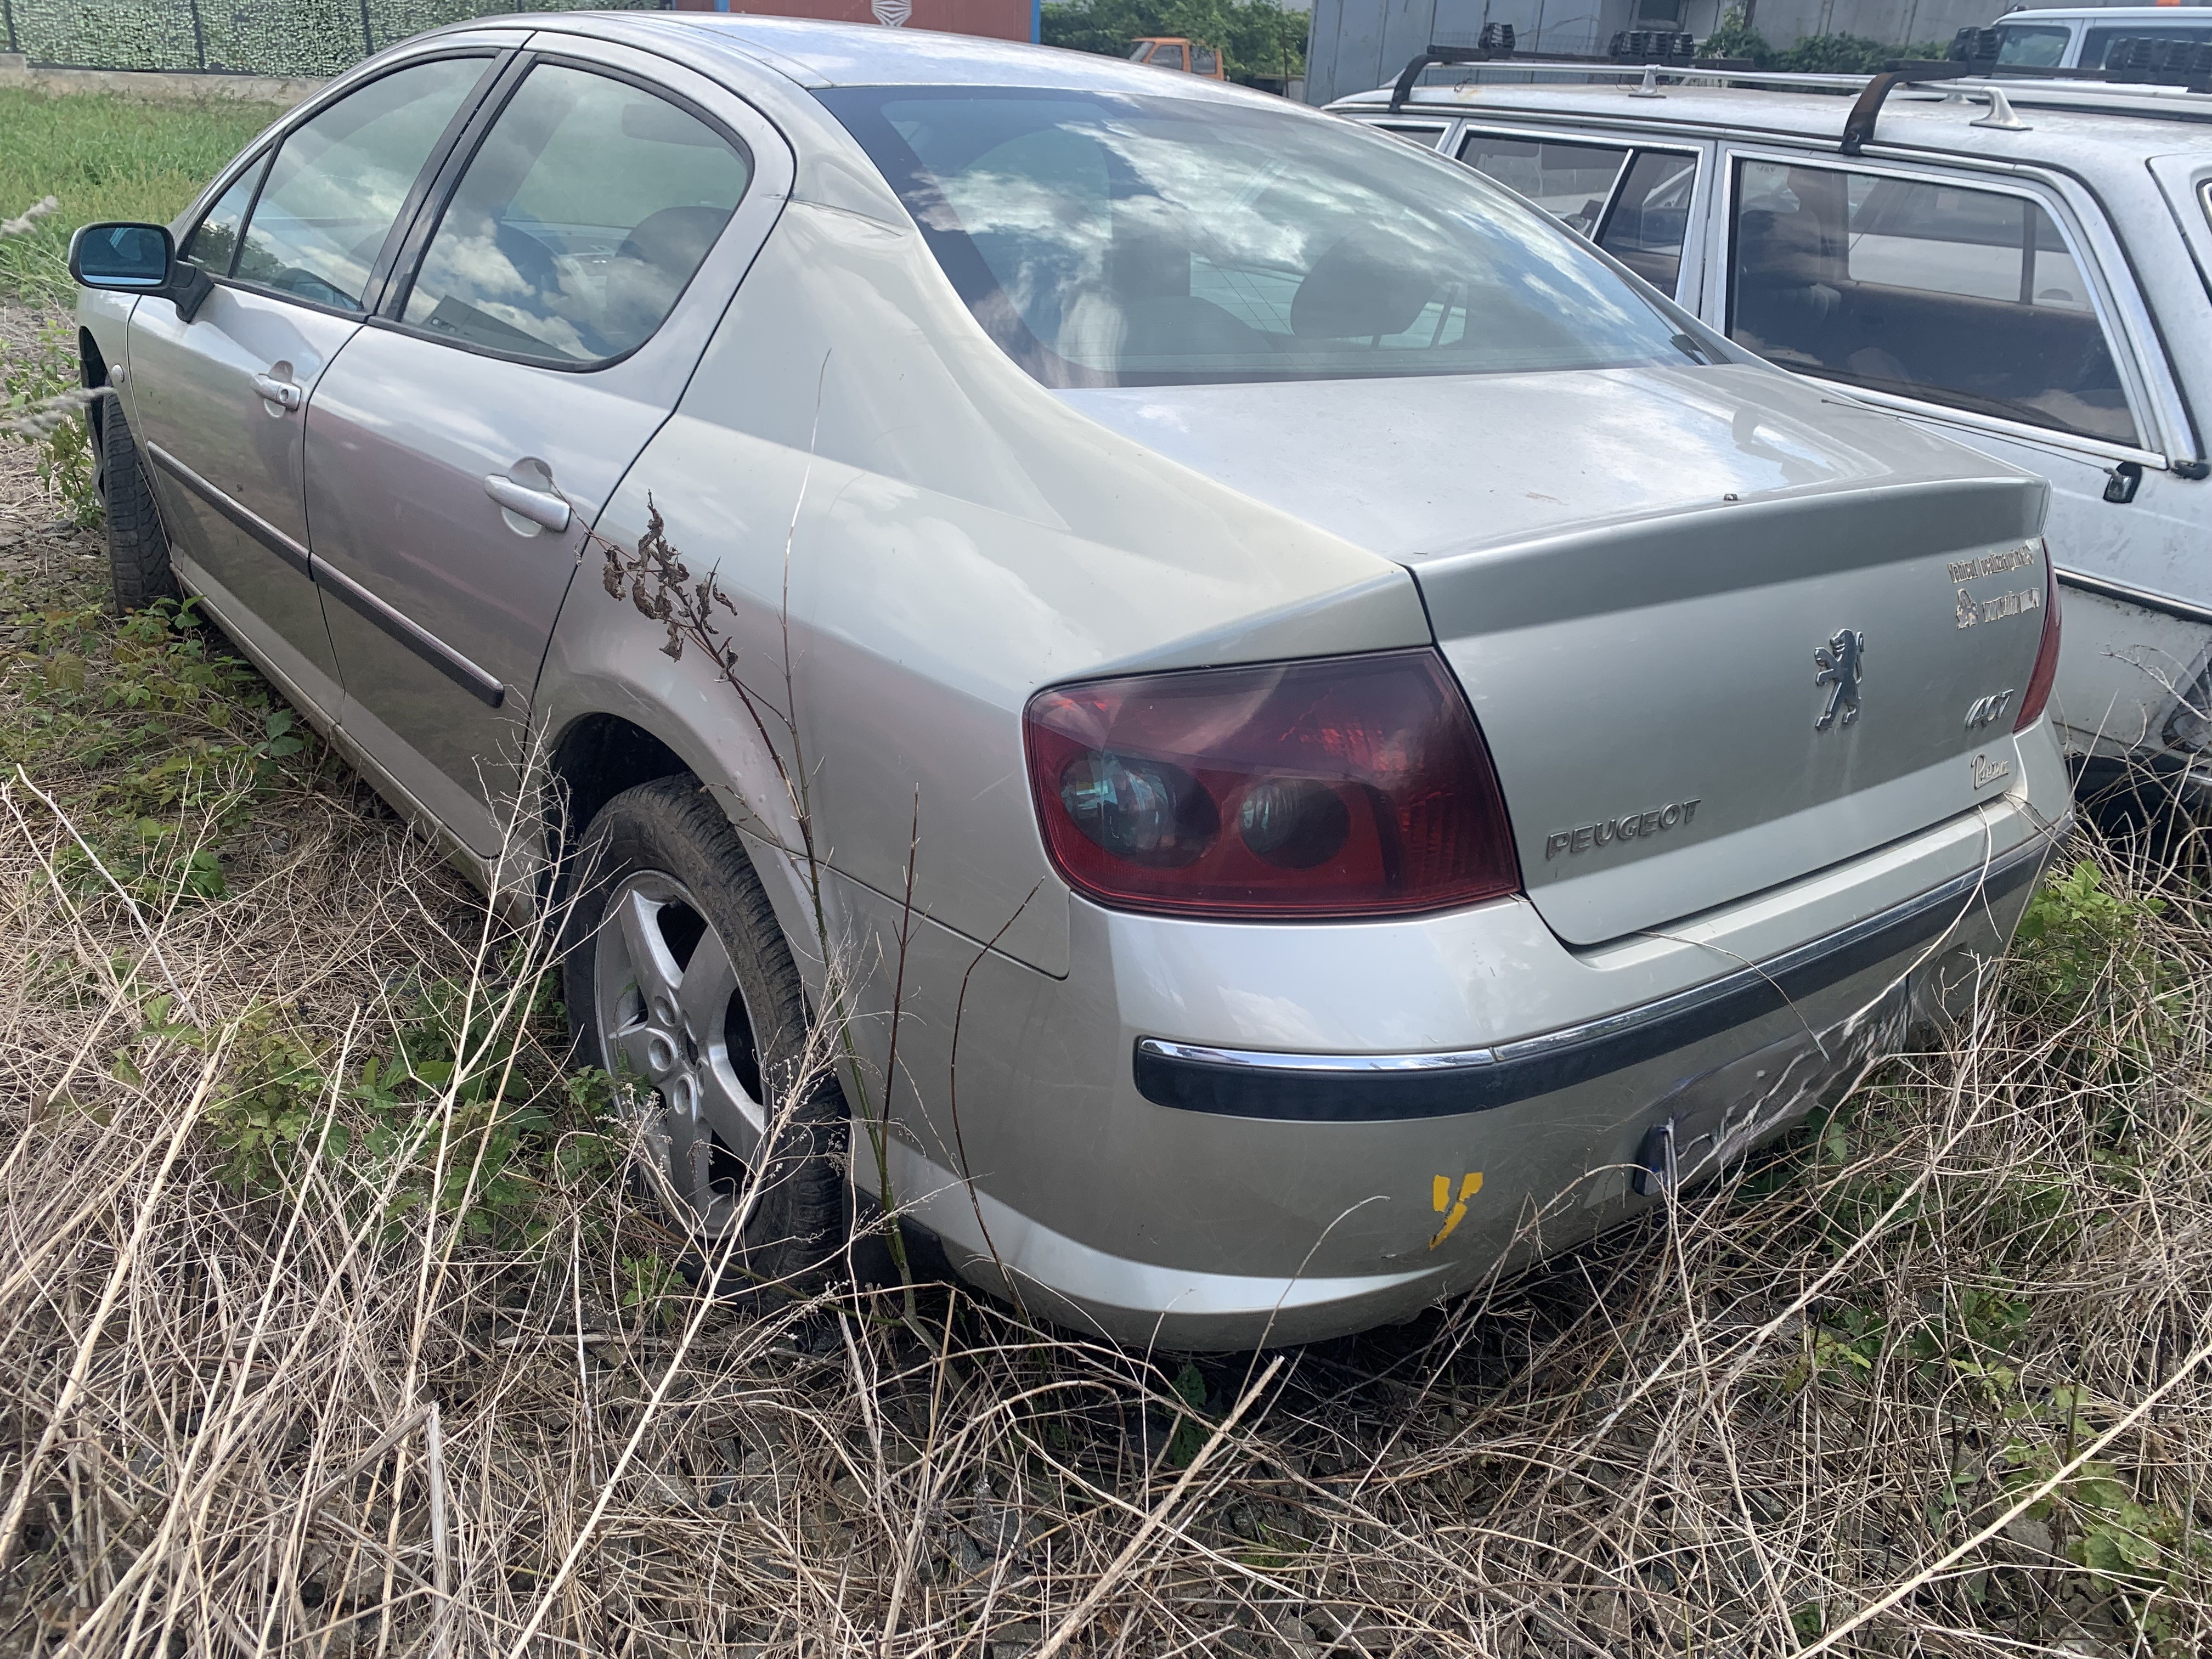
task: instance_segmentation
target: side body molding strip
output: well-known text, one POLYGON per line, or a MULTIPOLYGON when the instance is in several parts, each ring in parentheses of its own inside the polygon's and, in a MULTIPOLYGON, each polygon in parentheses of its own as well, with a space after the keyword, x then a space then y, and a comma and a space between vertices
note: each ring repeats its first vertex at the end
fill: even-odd
POLYGON ((149 459, 199 499, 301 575, 313 577, 313 560, 307 549, 238 502, 160 447, 149 441, 143 447, 149 459))
POLYGON ((495 709, 503 704, 507 690, 502 683, 276 527, 246 508, 159 447, 149 443, 145 449, 154 464, 301 574, 307 576, 486 705, 495 709))
POLYGON ((1547 1094, 1628 1067, 1749 1022, 1946 933, 1975 904, 2003 896, 2034 879, 2071 824, 2059 824, 1989 864, 1827 937, 1690 990, 1593 1021, 1488 1048, 1447 1053, 1367 1055, 1260 1053, 1140 1038, 1133 1054, 1134 1082, 1144 1098, 1164 1107, 1250 1118, 1304 1121, 1388 1121, 1475 1113, 1547 1094))
POLYGON ((486 705, 495 709, 504 702, 504 684, 319 556, 313 561, 314 580, 322 587, 486 705))

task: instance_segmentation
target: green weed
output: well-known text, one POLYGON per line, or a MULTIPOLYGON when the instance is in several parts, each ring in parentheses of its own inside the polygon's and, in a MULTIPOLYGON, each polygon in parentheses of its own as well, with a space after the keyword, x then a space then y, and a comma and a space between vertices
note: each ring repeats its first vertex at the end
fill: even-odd
POLYGON ((0 294, 34 303, 65 306, 71 298, 65 251, 70 234, 82 223, 112 220, 166 223, 188 206, 208 180, 279 112, 274 106, 217 100, 199 103, 156 104, 117 97, 45 94, 23 89, 0 90, 0 216, 9 216, 51 192, 59 199, 60 210, 37 222, 29 234, 0 239, 0 294))
MULTIPOLYGON (((0 355, 0 419, 33 408, 78 386, 81 377, 71 332, 57 322, 41 330, 27 350, 0 355)), ((94 483, 94 460, 88 422, 80 415, 63 419, 42 437, 25 440, 40 450, 35 473, 41 484, 59 496, 66 518, 82 526, 96 523, 102 509, 94 483)))

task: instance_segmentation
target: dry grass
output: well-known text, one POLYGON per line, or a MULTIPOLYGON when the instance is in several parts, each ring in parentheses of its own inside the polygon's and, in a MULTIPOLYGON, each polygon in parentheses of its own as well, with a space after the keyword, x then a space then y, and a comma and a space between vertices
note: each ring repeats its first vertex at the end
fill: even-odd
MULTIPOLYGON (((138 647, 85 623, 77 690, 57 681, 51 623, 19 623, 0 680, 0 728, 26 766, 0 810, 0 1651, 112 1655, 768 1655, 1256 1654, 2194 1654, 2212 1638, 2204 1475, 2212 1445, 2201 1348, 2212 1325, 2211 932, 2185 859, 2100 848, 2101 878, 2039 902, 2040 930, 1949 1050, 1900 1064, 1784 1150, 1535 1277, 1376 1337, 1255 1358, 1185 1363, 1026 1328, 1000 1306, 926 1288, 915 1331, 894 1296, 855 1291, 752 1307, 701 1297, 669 1271, 683 1246, 629 1199, 593 1094, 559 1082, 538 942, 500 935, 465 891, 312 745, 276 767, 250 759, 263 712, 227 680, 161 715, 212 757, 118 890, 91 866, 42 789, 98 848, 152 750, 103 761, 52 723, 92 717, 138 647)), ((21 605, 79 617, 99 562, 0 472, 0 558, 21 605)))

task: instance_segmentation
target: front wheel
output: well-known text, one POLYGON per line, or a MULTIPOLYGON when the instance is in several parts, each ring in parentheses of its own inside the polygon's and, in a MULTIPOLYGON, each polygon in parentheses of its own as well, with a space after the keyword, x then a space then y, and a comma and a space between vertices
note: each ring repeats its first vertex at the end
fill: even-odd
POLYGON ((172 564, 168 542, 160 520, 143 460, 118 401, 111 395, 100 412, 99 432, 107 549, 113 595, 119 612, 127 614, 163 599, 179 599, 180 591, 172 564))
POLYGON ((769 900, 733 828, 696 780, 679 776, 643 784, 615 797, 592 819, 574 855, 562 983, 580 1060, 605 1067, 636 1132, 640 1182, 698 1239, 709 1261, 724 1255, 745 1279, 799 1290, 814 1284, 846 1239, 845 1105, 826 1044, 811 1043, 804 988, 769 900))

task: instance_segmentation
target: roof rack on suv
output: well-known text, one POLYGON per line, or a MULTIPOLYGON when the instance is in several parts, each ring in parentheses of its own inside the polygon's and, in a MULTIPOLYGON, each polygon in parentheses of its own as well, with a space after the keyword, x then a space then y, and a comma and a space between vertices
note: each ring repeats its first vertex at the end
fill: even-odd
MULTIPOLYGON (((1661 82, 1687 87, 1740 87, 1857 94, 1841 137, 1843 153, 1855 155, 1870 140, 1883 102, 1898 87, 1948 82, 1954 97, 1988 102, 1990 112, 1975 125, 2022 131, 2012 103, 2212 123, 2212 76, 2203 81, 2148 80, 2118 68, 2100 70, 1995 64, 1975 58, 1893 60, 1873 75, 1760 70, 1716 64, 1610 64, 1559 56, 1435 46, 1409 62, 1393 89, 1389 107, 1393 113, 1404 108, 1422 71, 1440 64, 1468 66, 1461 83, 1514 81, 1634 82, 1631 95, 1661 96, 1661 82)), ((2113 52, 2149 44, 2131 40, 2114 43, 2113 52)))

